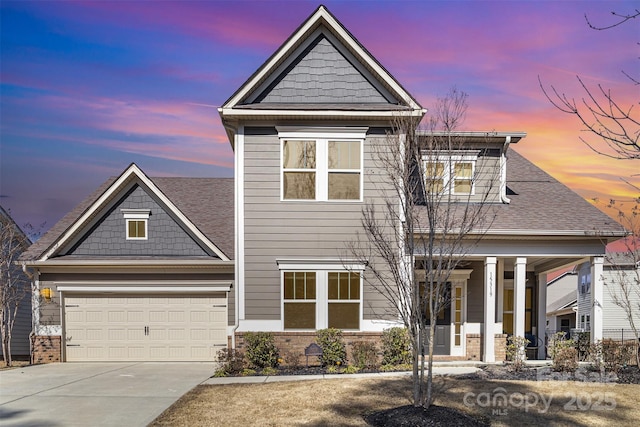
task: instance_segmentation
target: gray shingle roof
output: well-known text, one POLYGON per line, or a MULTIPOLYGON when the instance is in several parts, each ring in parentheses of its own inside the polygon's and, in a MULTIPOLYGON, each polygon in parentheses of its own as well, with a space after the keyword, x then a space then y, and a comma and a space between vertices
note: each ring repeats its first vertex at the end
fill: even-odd
MULTIPOLYGON (((156 185, 196 227, 212 241, 228 258, 233 259, 234 255, 234 184, 232 178, 164 178, 150 178, 156 185)), ((67 229, 72 226, 93 203, 106 191, 116 178, 112 177, 104 183, 66 215, 26 251, 21 256, 20 260, 34 260, 40 258, 55 241, 62 236, 67 229)))
POLYGON ((594 232, 605 233, 624 233, 622 226, 614 220, 589 203, 579 195, 513 150, 507 153, 507 188, 512 191, 508 196, 512 203, 503 205, 497 210, 497 217, 492 228, 508 230, 528 230, 540 232, 547 231, 584 231, 587 235, 594 232))

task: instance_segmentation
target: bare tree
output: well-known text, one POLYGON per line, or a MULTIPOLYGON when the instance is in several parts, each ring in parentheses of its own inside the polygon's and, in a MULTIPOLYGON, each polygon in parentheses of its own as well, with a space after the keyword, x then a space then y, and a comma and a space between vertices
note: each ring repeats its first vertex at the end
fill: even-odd
MULTIPOLYGON (((552 105, 562 112, 573 115, 577 118, 586 132, 596 136, 600 143, 595 144, 580 136, 580 140, 595 152, 608 157, 618 159, 640 159, 640 116, 635 108, 636 100, 630 105, 626 105, 615 98, 611 91, 600 84, 595 88, 589 87, 580 76, 576 76, 584 95, 578 100, 560 91, 553 85, 546 89, 539 76, 539 84, 544 94, 552 105)), ((640 15, 640 10, 636 9, 632 13, 626 14, 612 13, 615 19, 614 23, 603 26, 596 26, 585 16, 588 26, 595 30, 608 30, 630 22, 634 22, 640 15)), ((638 93, 637 88, 640 83, 638 76, 634 76, 622 69, 622 73, 631 86, 630 93, 638 93)))
POLYGON ((13 329, 20 306, 25 303, 30 293, 30 284, 28 278, 16 263, 20 254, 30 245, 29 238, 15 223, 7 212, 0 207, 0 296, 0 332, 3 356, 6 366, 11 366, 12 362, 11 347, 11 341, 13 329))
MULTIPOLYGON (((614 304, 622 309, 636 340, 636 344, 640 342, 640 223, 640 195, 634 201, 629 212, 623 205, 613 200, 610 201, 607 207, 617 211, 618 220, 631 234, 622 240, 622 251, 607 253, 606 260, 610 273, 604 275, 604 281, 614 304)), ((636 360, 640 367, 640 352, 636 352, 636 360)))
POLYGON ((492 223, 493 217, 490 207, 498 174, 497 168, 483 166, 482 158, 484 147, 471 145, 455 131, 463 121, 467 108, 467 94, 454 88, 445 97, 438 100, 427 131, 418 130, 415 117, 398 116, 393 123, 394 132, 373 148, 377 185, 383 197, 383 203, 367 202, 362 211, 363 234, 349 244, 348 255, 366 265, 364 280, 384 297, 390 308, 388 312, 380 314, 386 318, 399 319, 409 331, 413 352, 413 406, 429 407, 433 403, 434 393, 432 372, 435 329, 438 316, 451 302, 450 283, 453 272, 465 262, 465 257, 492 223), (472 163, 454 162, 472 153, 478 157, 475 167, 467 168, 472 163), (425 355, 428 359, 425 379, 425 355))

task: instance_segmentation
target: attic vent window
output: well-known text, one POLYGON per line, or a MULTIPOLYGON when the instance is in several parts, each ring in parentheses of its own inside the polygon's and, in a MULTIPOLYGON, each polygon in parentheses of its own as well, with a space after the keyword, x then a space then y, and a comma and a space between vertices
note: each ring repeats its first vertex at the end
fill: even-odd
POLYGON ((148 220, 151 213, 149 209, 121 209, 126 223, 126 229, 125 231, 127 240, 147 240, 148 236, 148 220))

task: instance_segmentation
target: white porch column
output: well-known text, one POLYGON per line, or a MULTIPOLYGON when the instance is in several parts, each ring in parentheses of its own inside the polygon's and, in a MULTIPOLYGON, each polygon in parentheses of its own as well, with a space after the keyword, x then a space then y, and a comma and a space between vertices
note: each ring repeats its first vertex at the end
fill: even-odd
POLYGON ((516 337, 524 337, 525 333, 524 326, 525 328, 525 299, 526 277, 526 257, 517 257, 514 268, 514 325, 513 332, 516 337))
POLYGON ((495 362, 495 311, 496 289, 496 257, 486 257, 485 262, 484 293, 484 313, 483 344, 483 362, 495 362))
POLYGON ((591 262, 591 301, 590 326, 591 324, 590 334, 591 342, 594 343, 603 338, 603 296, 604 290, 603 269, 604 257, 592 257, 591 262))
POLYGON ((546 358, 544 342, 545 342, 546 328, 546 317, 547 283, 547 273, 542 273, 537 276, 538 282, 538 318, 537 336, 540 341, 537 343, 533 343, 533 345, 539 345, 537 356, 539 360, 543 360, 546 358))

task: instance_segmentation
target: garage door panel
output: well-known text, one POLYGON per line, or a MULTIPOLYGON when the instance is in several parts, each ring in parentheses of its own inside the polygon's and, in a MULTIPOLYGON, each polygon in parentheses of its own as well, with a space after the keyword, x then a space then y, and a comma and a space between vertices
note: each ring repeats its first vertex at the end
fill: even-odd
POLYGON ((168 315, 166 311, 162 311, 153 309, 155 310, 150 311, 149 314, 149 322, 153 324, 154 323, 166 323, 168 320, 168 315))
POLYGON ((185 322, 186 319, 184 311, 175 309, 176 308, 171 308, 168 313, 168 321, 172 323, 181 322, 185 322))
POLYGON ((65 296, 65 335, 68 342, 66 354, 67 361, 98 360, 137 361, 149 360, 162 361, 211 361, 219 349, 227 345, 226 326, 226 294, 218 294, 214 297, 206 296, 172 296, 160 295, 108 296, 96 294, 88 296, 65 296))
POLYGON ((105 313, 102 311, 96 311, 92 309, 93 310, 87 310, 84 315, 84 321, 88 323, 103 323, 105 320, 105 313))
POLYGON ((101 342, 108 338, 108 332, 103 329, 97 328, 89 328, 85 329, 85 339, 88 341, 94 341, 101 342))

